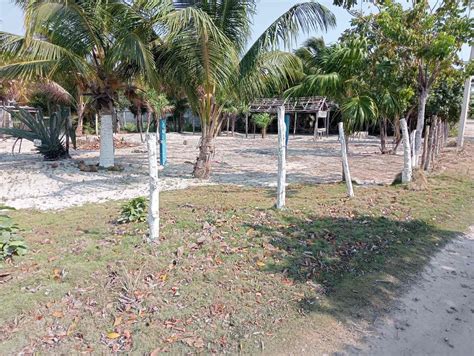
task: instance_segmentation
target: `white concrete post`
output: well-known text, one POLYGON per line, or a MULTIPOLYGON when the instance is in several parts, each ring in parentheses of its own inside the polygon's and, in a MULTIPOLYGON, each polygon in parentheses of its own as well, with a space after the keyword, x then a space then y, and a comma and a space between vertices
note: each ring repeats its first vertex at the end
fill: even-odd
POLYGON ((286 137, 285 112, 285 108, 283 105, 278 108, 278 170, 277 193, 277 198, 276 209, 283 209, 285 205, 286 173, 286 152, 285 145, 286 137))
POLYGON ((149 211, 148 215, 149 233, 149 239, 152 241, 157 241, 159 238, 159 190, 158 169, 158 165, 157 161, 158 157, 157 152, 157 139, 155 133, 151 133, 147 135, 148 160, 149 162, 149 211))
MULTIPOLYGON (((406 183, 411 182, 412 178, 412 164, 411 159, 412 157, 411 152, 411 148, 408 130, 407 123, 405 119, 401 119, 400 124, 402 133, 404 153, 404 164, 402 174, 402 183, 406 183)), ((427 140, 426 136, 424 140, 427 140)))
MULTIPOLYGON (((462 108, 460 118, 459 128, 457 141, 457 145, 458 149, 462 148, 464 144, 464 138, 465 128, 469 110, 471 91, 472 80, 474 79, 474 76, 471 76, 466 79, 465 84, 463 98, 462 108)), ((471 46, 470 61, 474 60, 474 46, 471 46)))
POLYGON ((100 151, 99 166, 106 168, 114 166, 114 154, 113 131, 113 122, 112 115, 108 114, 106 115, 101 115, 100 120, 100 151))
POLYGON ((354 197, 354 194, 352 184, 347 154, 347 150, 344 131, 343 124, 343 122, 339 122, 338 125, 339 134, 339 138, 341 145, 341 153, 344 172, 344 175, 347 187, 348 196, 350 197, 354 197))

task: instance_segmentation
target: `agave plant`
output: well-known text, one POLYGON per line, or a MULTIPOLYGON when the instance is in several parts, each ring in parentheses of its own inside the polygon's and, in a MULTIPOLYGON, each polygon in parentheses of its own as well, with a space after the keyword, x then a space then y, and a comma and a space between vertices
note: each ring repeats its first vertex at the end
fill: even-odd
POLYGON ((75 145, 75 131, 68 127, 68 118, 69 112, 65 110, 61 110, 52 114, 49 118, 49 120, 45 120, 41 111, 33 115, 27 111, 20 108, 18 112, 12 112, 13 116, 20 121, 22 127, 6 128, 0 128, 0 132, 20 139, 25 139, 34 142, 35 146, 39 153, 43 155, 46 160, 55 160, 68 157, 68 151, 66 147, 66 137, 67 132, 75 145))

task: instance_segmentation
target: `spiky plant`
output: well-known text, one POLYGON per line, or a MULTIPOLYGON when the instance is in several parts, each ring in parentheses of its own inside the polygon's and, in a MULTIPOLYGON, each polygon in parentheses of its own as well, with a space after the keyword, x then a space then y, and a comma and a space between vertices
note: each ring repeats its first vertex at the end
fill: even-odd
MULTIPOLYGON (((0 128, 0 132, 16 138, 25 139, 35 143, 36 148, 39 153, 43 155, 46 160, 55 160, 67 157, 68 155, 65 145, 67 129, 68 116, 69 114, 67 110, 61 110, 52 114, 47 123, 41 111, 33 115, 27 111, 20 108, 18 112, 12 112, 13 117, 17 119, 24 128, 17 127, 11 128, 0 128)), ((69 128, 69 136, 75 141, 74 131, 69 128)))

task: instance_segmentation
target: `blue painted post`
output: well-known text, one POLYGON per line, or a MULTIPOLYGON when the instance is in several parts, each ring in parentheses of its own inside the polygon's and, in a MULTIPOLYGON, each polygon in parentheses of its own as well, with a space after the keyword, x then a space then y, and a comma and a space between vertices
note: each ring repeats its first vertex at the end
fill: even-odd
POLYGON ((288 143, 290 127, 290 114, 285 114, 285 118, 286 134, 285 145, 286 149, 288 147, 288 143))
POLYGON ((166 119, 162 117, 159 121, 159 135, 160 143, 159 147, 160 155, 160 165, 164 166, 167 162, 167 153, 166 132, 166 119))

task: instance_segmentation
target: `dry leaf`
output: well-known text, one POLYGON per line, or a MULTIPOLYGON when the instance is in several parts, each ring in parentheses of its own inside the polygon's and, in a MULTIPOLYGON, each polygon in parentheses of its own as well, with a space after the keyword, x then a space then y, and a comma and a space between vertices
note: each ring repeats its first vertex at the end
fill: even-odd
POLYGON ((120 334, 116 332, 111 332, 107 333, 107 338, 110 339, 116 339, 120 337, 120 334))
POLYGON ((258 267, 262 268, 266 265, 265 264, 263 261, 259 261, 256 263, 258 267))
POLYGON ((53 316, 57 318, 62 318, 64 317, 64 313, 61 311, 55 311, 52 313, 52 317, 53 316))
POLYGON ((115 317, 113 325, 113 327, 115 327, 119 326, 122 322, 122 317, 120 316, 116 317, 115 317))

